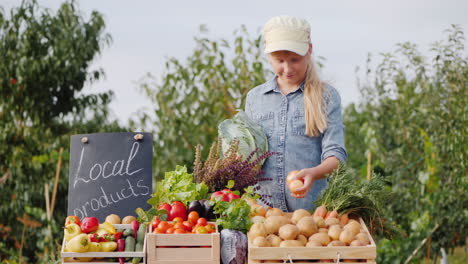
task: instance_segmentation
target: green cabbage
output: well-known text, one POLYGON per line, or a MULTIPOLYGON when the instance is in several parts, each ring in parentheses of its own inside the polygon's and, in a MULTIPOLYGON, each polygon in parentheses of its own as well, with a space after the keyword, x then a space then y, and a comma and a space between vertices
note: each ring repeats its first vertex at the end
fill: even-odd
MULTIPOLYGON (((268 150, 268 142, 265 134, 263 131, 262 127, 249 118, 245 112, 241 111, 232 118, 225 120, 218 125, 218 134, 222 141, 222 154, 227 151, 232 140, 236 138, 240 141, 237 155, 242 155, 243 158, 247 158, 257 147, 260 150, 254 155, 252 160, 256 158, 268 150)), ((259 164, 262 165, 264 160, 259 164)))

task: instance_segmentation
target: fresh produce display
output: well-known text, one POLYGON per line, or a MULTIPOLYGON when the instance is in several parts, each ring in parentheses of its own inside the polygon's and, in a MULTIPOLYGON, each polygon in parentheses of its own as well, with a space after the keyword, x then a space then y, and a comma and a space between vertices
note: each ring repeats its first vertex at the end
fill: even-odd
POLYGON ((248 233, 248 237, 251 244, 256 247, 321 247, 326 246, 330 247, 339 246, 365 246, 370 244, 370 239, 368 234, 357 220, 345 218, 341 219, 337 214, 329 214, 323 218, 323 208, 317 208, 313 214, 303 209, 299 209, 291 213, 285 213, 279 214, 278 208, 272 208, 267 211, 274 211, 274 214, 270 214, 262 220, 255 222, 250 229, 248 233))

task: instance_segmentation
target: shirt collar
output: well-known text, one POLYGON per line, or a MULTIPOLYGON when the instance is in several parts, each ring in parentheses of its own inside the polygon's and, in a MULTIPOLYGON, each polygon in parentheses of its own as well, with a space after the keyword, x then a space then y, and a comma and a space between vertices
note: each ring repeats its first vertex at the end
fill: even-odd
MULTIPOLYGON (((276 80, 278 76, 276 74, 274 77, 267 82, 265 84, 264 88, 262 92, 265 94, 272 91, 274 92, 281 93, 281 91, 280 91, 276 80)), ((303 93, 304 89, 304 82, 302 82, 299 87, 299 88, 303 93)), ((295 92, 298 90, 294 91, 295 92)))

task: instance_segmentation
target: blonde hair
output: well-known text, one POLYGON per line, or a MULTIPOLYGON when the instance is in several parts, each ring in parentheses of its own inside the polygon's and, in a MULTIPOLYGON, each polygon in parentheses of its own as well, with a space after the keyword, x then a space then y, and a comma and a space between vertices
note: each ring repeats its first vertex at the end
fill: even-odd
POLYGON ((311 136, 318 136, 326 130, 327 126, 326 111, 324 102, 323 98, 324 88, 324 83, 320 80, 315 64, 312 59, 310 59, 307 67, 306 76, 304 84, 304 111, 305 113, 306 135, 311 136))

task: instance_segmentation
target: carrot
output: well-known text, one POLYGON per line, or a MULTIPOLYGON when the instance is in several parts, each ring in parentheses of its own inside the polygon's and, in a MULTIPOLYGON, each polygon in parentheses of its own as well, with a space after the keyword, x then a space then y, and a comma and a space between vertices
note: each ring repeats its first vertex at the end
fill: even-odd
POLYGON ((346 225, 348 222, 349 218, 348 213, 345 213, 341 215, 340 218, 340 222, 344 225, 346 225))
POLYGON ((331 211, 329 211, 325 217, 325 219, 332 218, 338 218, 338 212, 335 210, 331 211))
POLYGON ((317 207, 314 213, 314 216, 322 216, 320 217, 325 218, 326 214, 327 214, 327 210, 325 205, 320 205, 322 206, 317 207))

